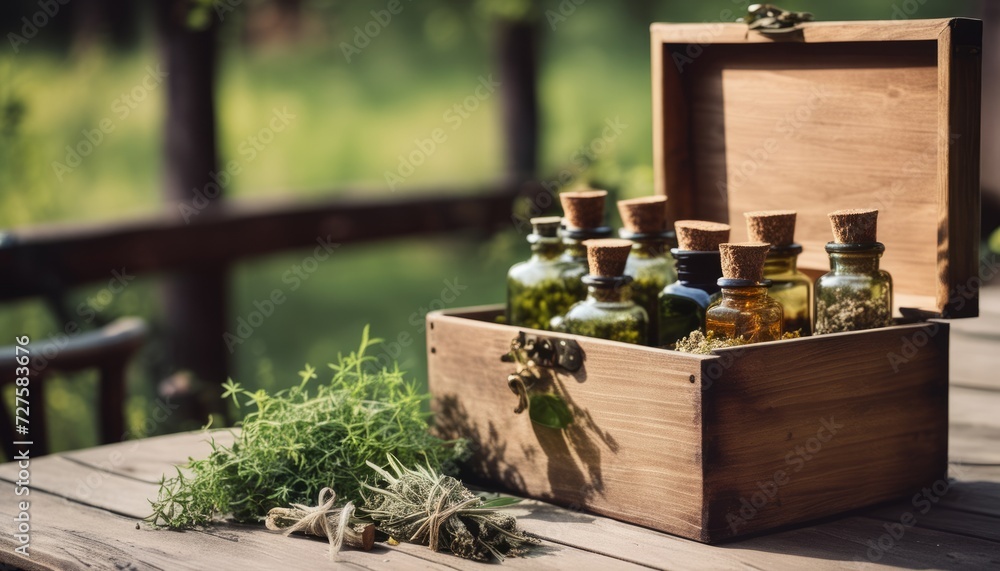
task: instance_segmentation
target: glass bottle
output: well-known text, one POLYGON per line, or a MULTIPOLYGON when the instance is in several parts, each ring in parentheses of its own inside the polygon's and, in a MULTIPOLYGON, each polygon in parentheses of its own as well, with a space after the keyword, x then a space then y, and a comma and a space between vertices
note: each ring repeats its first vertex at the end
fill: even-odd
POLYGON ((560 322, 560 328, 563 332, 643 345, 648 340, 648 316, 646 311, 631 299, 630 283, 633 279, 628 276, 620 276, 609 278, 593 276, 588 274, 581 279, 588 289, 586 299, 573 305, 560 322))
POLYGON ((879 268, 879 261, 884 251, 884 245, 878 242, 866 243, 844 243, 830 242, 825 246, 830 259, 831 271, 817 279, 815 294, 816 309, 815 314, 815 334, 821 334, 870 329, 892 325, 892 280, 889 273, 879 268))
POLYGON ((593 239, 603 239, 611 237, 612 229, 604 224, 605 205, 608 191, 581 187, 580 189, 561 192, 559 198, 564 214, 563 226, 560 233, 565 247, 562 257, 564 265, 563 277, 569 290, 577 296, 576 301, 582 301, 587 295, 587 289, 580 279, 588 273, 588 256, 585 241, 593 239))
POLYGON ((578 299, 576 293, 568 289, 563 274, 567 267, 560 257, 563 252, 563 243, 558 234, 561 219, 557 217, 531 218, 533 232, 526 239, 531 245, 532 254, 530 258, 511 267, 507 276, 506 322, 511 325, 539 329, 549 329, 552 318, 566 312, 578 299))
POLYGON ((612 229, 608 226, 587 229, 573 228, 563 226, 560 232, 564 249, 560 259, 562 263, 562 270, 561 275, 567 289, 574 297, 574 302, 583 300, 587 297, 588 289, 581 279, 588 273, 587 250, 583 243, 591 239, 603 239, 612 236, 612 229))
POLYGON ((649 336, 647 344, 651 346, 657 346, 659 341, 659 294, 668 285, 676 281, 676 273, 672 256, 666 254, 674 233, 646 234, 632 233, 622 228, 619 235, 624 239, 630 240, 633 244, 625 269, 625 275, 634 278, 631 286, 633 298, 636 304, 645 309, 649 317, 649 336))
POLYGON ((783 332, 799 332, 801 336, 809 336, 812 330, 811 317, 813 305, 812 294, 813 286, 810 278, 797 269, 797 259, 802 250, 802 246, 798 244, 792 244, 785 246, 772 246, 764 265, 763 276, 772 282, 768 290, 768 295, 782 305, 783 313, 783 332))
POLYGON ((588 251, 589 273, 581 279, 587 287, 586 299, 573 305, 559 323, 560 330, 564 332, 629 343, 644 344, 648 338, 648 313, 632 301, 630 284, 632 278, 622 274, 633 243, 619 239, 597 239, 588 241, 584 244, 588 251))
POLYGON ((768 295, 770 280, 755 281, 743 279, 720 278, 721 296, 707 309, 705 328, 706 334, 713 333, 717 338, 734 339, 740 338, 747 343, 753 343, 779 340, 782 336, 783 311, 781 304, 768 295))
POLYGON ((666 286, 659 295, 659 303, 658 312, 659 346, 671 346, 694 331, 703 329, 705 324, 705 312, 709 306, 719 295, 720 289, 717 282, 722 276, 720 253, 716 251, 681 250, 673 247, 671 254, 675 260, 677 281, 666 286))

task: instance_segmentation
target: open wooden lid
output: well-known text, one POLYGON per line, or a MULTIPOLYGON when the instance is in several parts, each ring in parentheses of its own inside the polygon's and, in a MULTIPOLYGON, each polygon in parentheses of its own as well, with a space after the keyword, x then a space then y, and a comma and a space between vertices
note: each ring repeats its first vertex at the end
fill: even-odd
POLYGON ((893 275, 896 308, 913 308, 949 318, 978 316, 980 195, 979 180, 982 24, 977 19, 806 23, 795 31, 771 35, 749 32, 744 24, 652 24, 654 163, 657 193, 667 194, 670 220, 697 219, 731 223, 733 241, 747 240, 743 212, 782 209, 798 211, 795 238, 804 247, 798 266, 814 276, 830 270, 825 244, 833 239, 828 212, 856 208, 878 208, 878 240, 886 246, 882 267, 893 275))

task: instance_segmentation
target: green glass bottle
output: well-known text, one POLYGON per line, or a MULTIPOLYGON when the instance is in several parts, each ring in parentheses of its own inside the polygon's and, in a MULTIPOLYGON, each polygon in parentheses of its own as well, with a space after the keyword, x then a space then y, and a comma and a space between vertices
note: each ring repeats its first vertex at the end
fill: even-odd
POLYGON ((666 209, 666 196, 654 196, 618 201, 619 212, 625 227, 620 230, 620 237, 631 241, 633 245, 625 267, 625 275, 634 279, 631 285, 633 299, 638 305, 646 310, 650 318, 647 345, 657 346, 659 341, 659 295, 664 288, 676 280, 673 258, 669 255, 668 250, 675 240, 674 233, 667 230, 666 209))
POLYGON ((587 287, 582 281, 582 277, 587 274, 587 249, 582 242, 592 239, 609 238, 612 234, 612 229, 604 224, 604 214, 607 192, 603 190, 576 190, 559 193, 565 216, 561 233, 564 249, 561 259, 564 264, 563 275, 567 289, 575 295, 577 302, 587 297, 587 287))
POLYGON ((745 212, 749 239, 755 242, 762 242, 770 244, 770 251, 764 264, 763 277, 771 281, 771 285, 768 289, 768 295, 781 304, 784 316, 783 331, 788 332, 799 332, 800 336, 807 336, 811 334, 813 301, 812 296, 813 284, 810 278, 797 269, 797 259, 802 250, 802 246, 794 242, 794 231, 797 212, 788 210, 745 212))
POLYGON ((659 295, 658 318, 659 339, 658 346, 671 348, 676 342, 697 330, 704 330, 706 309, 719 297, 720 288, 717 283, 722 274, 718 245, 728 240, 730 228, 727 224, 700 221, 682 220, 675 223, 678 247, 670 250, 675 260, 677 280, 665 287, 659 295))
POLYGON ((892 325, 892 279, 889 273, 879 268, 879 262, 884 250, 884 245, 876 241, 877 210, 842 210, 829 214, 834 229, 835 241, 827 244, 826 250, 830 257, 831 271, 818 279, 816 285, 816 319, 815 334, 821 334, 870 329, 892 325))
POLYGON ((559 324, 560 330, 569 333, 643 345, 648 340, 648 314, 632 300, 629 285, 631 278, 623 275, 625 264, 632 246, 631 241, 614 239, 599 239, 586 241, 590 272, 582 278, 588 290, 586 299, 573 305, 559 324))
POLYGON ((506 322, 511 325, 540 329, 549 329, 552 318, 565 313, 577 300, 576 293, 568 290, 563 275, 566 265, 561 259, 563 244, 558 234, 561 221, 560 217, 540 217, 530 219, 534 231, 526 239, 531 245, 532 254, 530 258, 511 267, 507 275, 507 289, 506 322))
POLYGON ((746 243, 720 244, 720 250, 723 275, 717 282, 721 289, 721 296, 711 304, 706 313, 705 332, 719 339, 739 340, 744 343, 752 343, 781 340, 783 332, 783 312, 781 304, 768 295, 769 281, 763 278, 763 267, 771 245, 761 242, 746 243))

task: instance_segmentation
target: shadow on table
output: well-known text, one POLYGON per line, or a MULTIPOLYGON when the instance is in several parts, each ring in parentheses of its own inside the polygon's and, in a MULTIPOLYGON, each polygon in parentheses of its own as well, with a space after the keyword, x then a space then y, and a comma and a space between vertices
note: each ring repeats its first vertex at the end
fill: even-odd
POLYGON ((751 550, 819 559, 843 561, 846 569, 872 569, 882 565, 910 569, 960 569, 1000 567, 1000 483, 985 481, 955 482, 940 496, 928 488, 926 495, 918 495, 908 502, 895 502, 813 522, 809 526, 757 535, 720 544, 716 548, 724 550, 751 550))

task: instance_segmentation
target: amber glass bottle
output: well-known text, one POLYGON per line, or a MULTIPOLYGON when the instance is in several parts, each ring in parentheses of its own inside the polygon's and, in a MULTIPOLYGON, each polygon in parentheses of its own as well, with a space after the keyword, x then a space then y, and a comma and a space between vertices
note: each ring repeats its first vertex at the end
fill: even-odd
POLYGON ((625 263, 632 243, 625 240, 605 239, 587 241, 590 272, 582 278, 588 289, 586 299, 575 304, 559 322, 559 329, 564 332, 630 343, 644 344, 648 337, 648 316, 645 310, 637 305, 631 299, 629 284, 631 278, 623 275, 625 263))
POLYGON ((811 334, 812 326, 812 280, 797 268, 797 259, 803 248, 798 243, 787 246, 773 246, 764 264, 764 278, 771 282, 767 294, 782 306, 783 314, 783 331, 788 332, 799 332, 800 336, 807 336, 811 334))
POLYGON ((675 223, 678 247, 671 250, 676 266, 677 280, 664 288, 658 296, 658 345, 665 347, 671 346, 695 330, 703 330, 705 323, 705 312, 712 301, 718 297, 720 289, 716 281, 722 276, 718 246, 729 238, 729 225, 709 222, 681 220, 675 223))
POLYGON ((705 334, 713 334, 717 338, 739 340, 749 343, 779 340, 782 336, 783 313, 781 304, 768 296, 769 281, 762 278, 764 261, 770 250, 769 244, 756 242, 737 244, 722 244, 720 248, 724 277, 718 280, 722 296, 710 306, 706 314, 705 334))
POLYGON ((802 250, 802 246, 794 242, 796 212, 791 210, 772 210, 745 213, 749 238, 751 242, 770 243, 770 251, 764 264, 763 277, 772 281, 768 294, 782 305, 784 317, 783 331, 788 332, 797 332, 802 336, 810 335, 812 324, 812 280, 797 269, 797 259, 802 250))
POLYGON ((818 279, 816 285, 815 333, 820 334, 869 329, 892 325, 892 280, 890 274, 879 267, 879 261, 884 251, 884 245, 876 241, 877 210, 841 210, 830 214, 835 240, 827 244, 826 250, 830 257, 831 271, 818 279))
POLYGON ((531 245, 532 254, 530 258, 511 267, 507 276, 507 293, 506 316, 507 324, 538 329, 548 329, 552 318, 566 312, 577 300, 576 294, 568 289, 562 274, 566 266, 560 259, 563 249, 562 241, 558 235, 561 219, 557 217, 531 218, 533 232, 526 238, 531 245))

